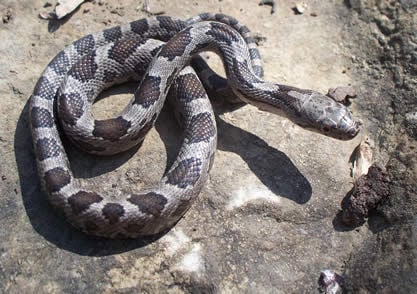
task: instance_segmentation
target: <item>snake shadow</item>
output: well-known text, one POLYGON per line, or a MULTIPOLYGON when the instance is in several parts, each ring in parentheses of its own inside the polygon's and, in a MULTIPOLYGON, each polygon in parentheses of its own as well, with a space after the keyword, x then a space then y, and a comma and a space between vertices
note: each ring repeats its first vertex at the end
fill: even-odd
POLYGON ((232 152, 240 156, 247 164, 249 168, 266 187, 279 197, 285 197, 299 204, 304 204, 310 200, 312 193, 312 187, 307 179, 292 162, 286 154, 271 146, 263 139, 251 133, 237 127, 217 117, 217 124, 219 135, 218 148, 223 151, 232 152))

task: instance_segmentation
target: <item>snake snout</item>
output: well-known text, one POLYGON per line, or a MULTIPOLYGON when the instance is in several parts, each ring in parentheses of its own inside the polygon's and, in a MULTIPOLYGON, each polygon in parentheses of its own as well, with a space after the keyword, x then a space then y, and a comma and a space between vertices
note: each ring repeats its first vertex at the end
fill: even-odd
POLYGON ((339 135, 338 138, 344 140, 348 140, 352 139, 359 133, 360 129, 361 123, 354 121, 349 111, 345 111, 347 112, 343 115, 338 124, 339 135))
POLYGON ((347 134, 350 138, 354 138, 359 133, 361 124, 357 122, 353 122, 355 123, 348 129, 347 134))

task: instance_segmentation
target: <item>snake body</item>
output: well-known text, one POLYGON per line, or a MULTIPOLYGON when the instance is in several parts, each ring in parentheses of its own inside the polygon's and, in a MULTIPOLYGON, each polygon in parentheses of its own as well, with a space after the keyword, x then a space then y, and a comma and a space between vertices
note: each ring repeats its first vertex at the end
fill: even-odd
POLYGON ((30 99, 30 122, 39 176, 52 206, 73 225, 88 234, 112 238, 131 238, 156 234, 172 226, 183 216, 201 190, 214 160, 217 138, 215 119, 204 85, 213 88, 213 81, 221 82, 238 98, 259 108, 285 116, 298 125, 339 139, 349 139, 355 136, 359 129, 347 108, 328 97, 313 91, 265 82, 261 77, 263 73, 259 53, 248 29, 234 18, 220 14, 205 13, 184 21, 165 16, 143 19, 86 36, 76 41, 63 50, 49 63, 38 82, 30 99), (140 143, 154 124, 168 94, 175 102, 182 119, 184 131, 184 139, 177 158, 158 184, 141 192, 117 196, 100 194, 96 191, 85 191, 78 179, 74 178, 60 135, 61 129, 76 146, 90 153, 108 155, 125 151, 140 143), (104 120, 95 120, 91 113, 91 106, 97 96, 103 89, 132 78, 141 80, 140 84, 128 106, 115 118, 104 120), (195 67, 190 67, 191 59, 206 50, 214 51, 221 57, 225 66, 227 81, 213 74, 201 74, 205 70, 199 61, 195 67))

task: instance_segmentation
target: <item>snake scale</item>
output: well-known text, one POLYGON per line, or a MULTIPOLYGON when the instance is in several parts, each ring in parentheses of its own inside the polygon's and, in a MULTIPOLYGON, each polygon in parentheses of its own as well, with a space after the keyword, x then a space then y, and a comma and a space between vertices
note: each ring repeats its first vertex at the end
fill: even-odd
POLYGON ((299 126, 339 139, 351 139, 358 133, 359 127, 346 107, 317 92, 262 81, 263 71, 260 56, 249 30, 234 18, 221 14, 204 13, 184 21, 166 16, 160 16, 143 19, 85 36, 66 47, 49 63, 36 85, 30 100, 29 112, 31 129, 39 176, 52 206, 74 226, 88 234, 111 238, 133 238, 156 234, 173 226, 187 211, 203 186, 213 162, 217 140, 217 131, 213 111, 205 88, 215 88, 215 82, 220 83, 238 98, 263 110, 285 116, 299 126), (110 155, 125 151, 139 144, 154 124, 163 106, 167 96, 172 97, 183 124, 184 132, 182 145, 175 161, 158 184, 142 191, 117 197, 83 189, 79 179, 74 178, 60 135, 63 131, 71 142, 84 151, 95 154, 110 155), (139 86, 130 102, 117 117, 103 120, 95 120, 91 113, 92 104, 102 90, 130 79, 140 80, 139 86), (208 50, 216 53, 222 58, 226 71, 227 81, 204 67, 197 54, 208 50))

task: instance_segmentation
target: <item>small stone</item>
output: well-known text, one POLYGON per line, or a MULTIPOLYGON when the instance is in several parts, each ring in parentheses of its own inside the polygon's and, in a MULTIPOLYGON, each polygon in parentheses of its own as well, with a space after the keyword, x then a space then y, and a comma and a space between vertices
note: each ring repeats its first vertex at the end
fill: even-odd
POLYGON ((51 12, 48 12, 44 11, 39 13, 39 18, 47 20, 52 20, 57 19, 57 17, 55 13, 51 12))
POLYGON ((9 22, 12 18, 12 11, 9 9, 8 8, 5 14, 4 14, 2 18, 2 22, 5 24, 9 23, 9 22))
POLYGON ((355 98, 357 95, 354 89, 350 86, 344 86, 346 87, 329 88, 327 96, 328 96, 337 102, 344 104, 348 104, 348 99, 351 98, 355 98))
POLYGON ((415 112, 407 113, 405 116, 405 124, 407 134, 417 140, 417 111, 415 112))
POLYGON ((303 14, 306 10, 308 6, 305 2, 298 2, 300 3, 296 3, 295 8, 294 6, 293 11, 297 14, 303 14))
POLYGON ((343 277, 331 270, 324 270, 320 272, 320 276, 318 281, 320 293, 330 294, 333 294, 342 293, 342 289, 344 282, 344 281, 343 277))
POLYGON ((362 1, 360 0, 349 0, 348 2, 350 7, 357 10, 362 8, 362 1))
POLYGON ((267 41, 267 38, 261 34, 259 33, 255 33, 253 36, 254 39, 256 44, 259 46, 260 46, 265 42, 267 41))

